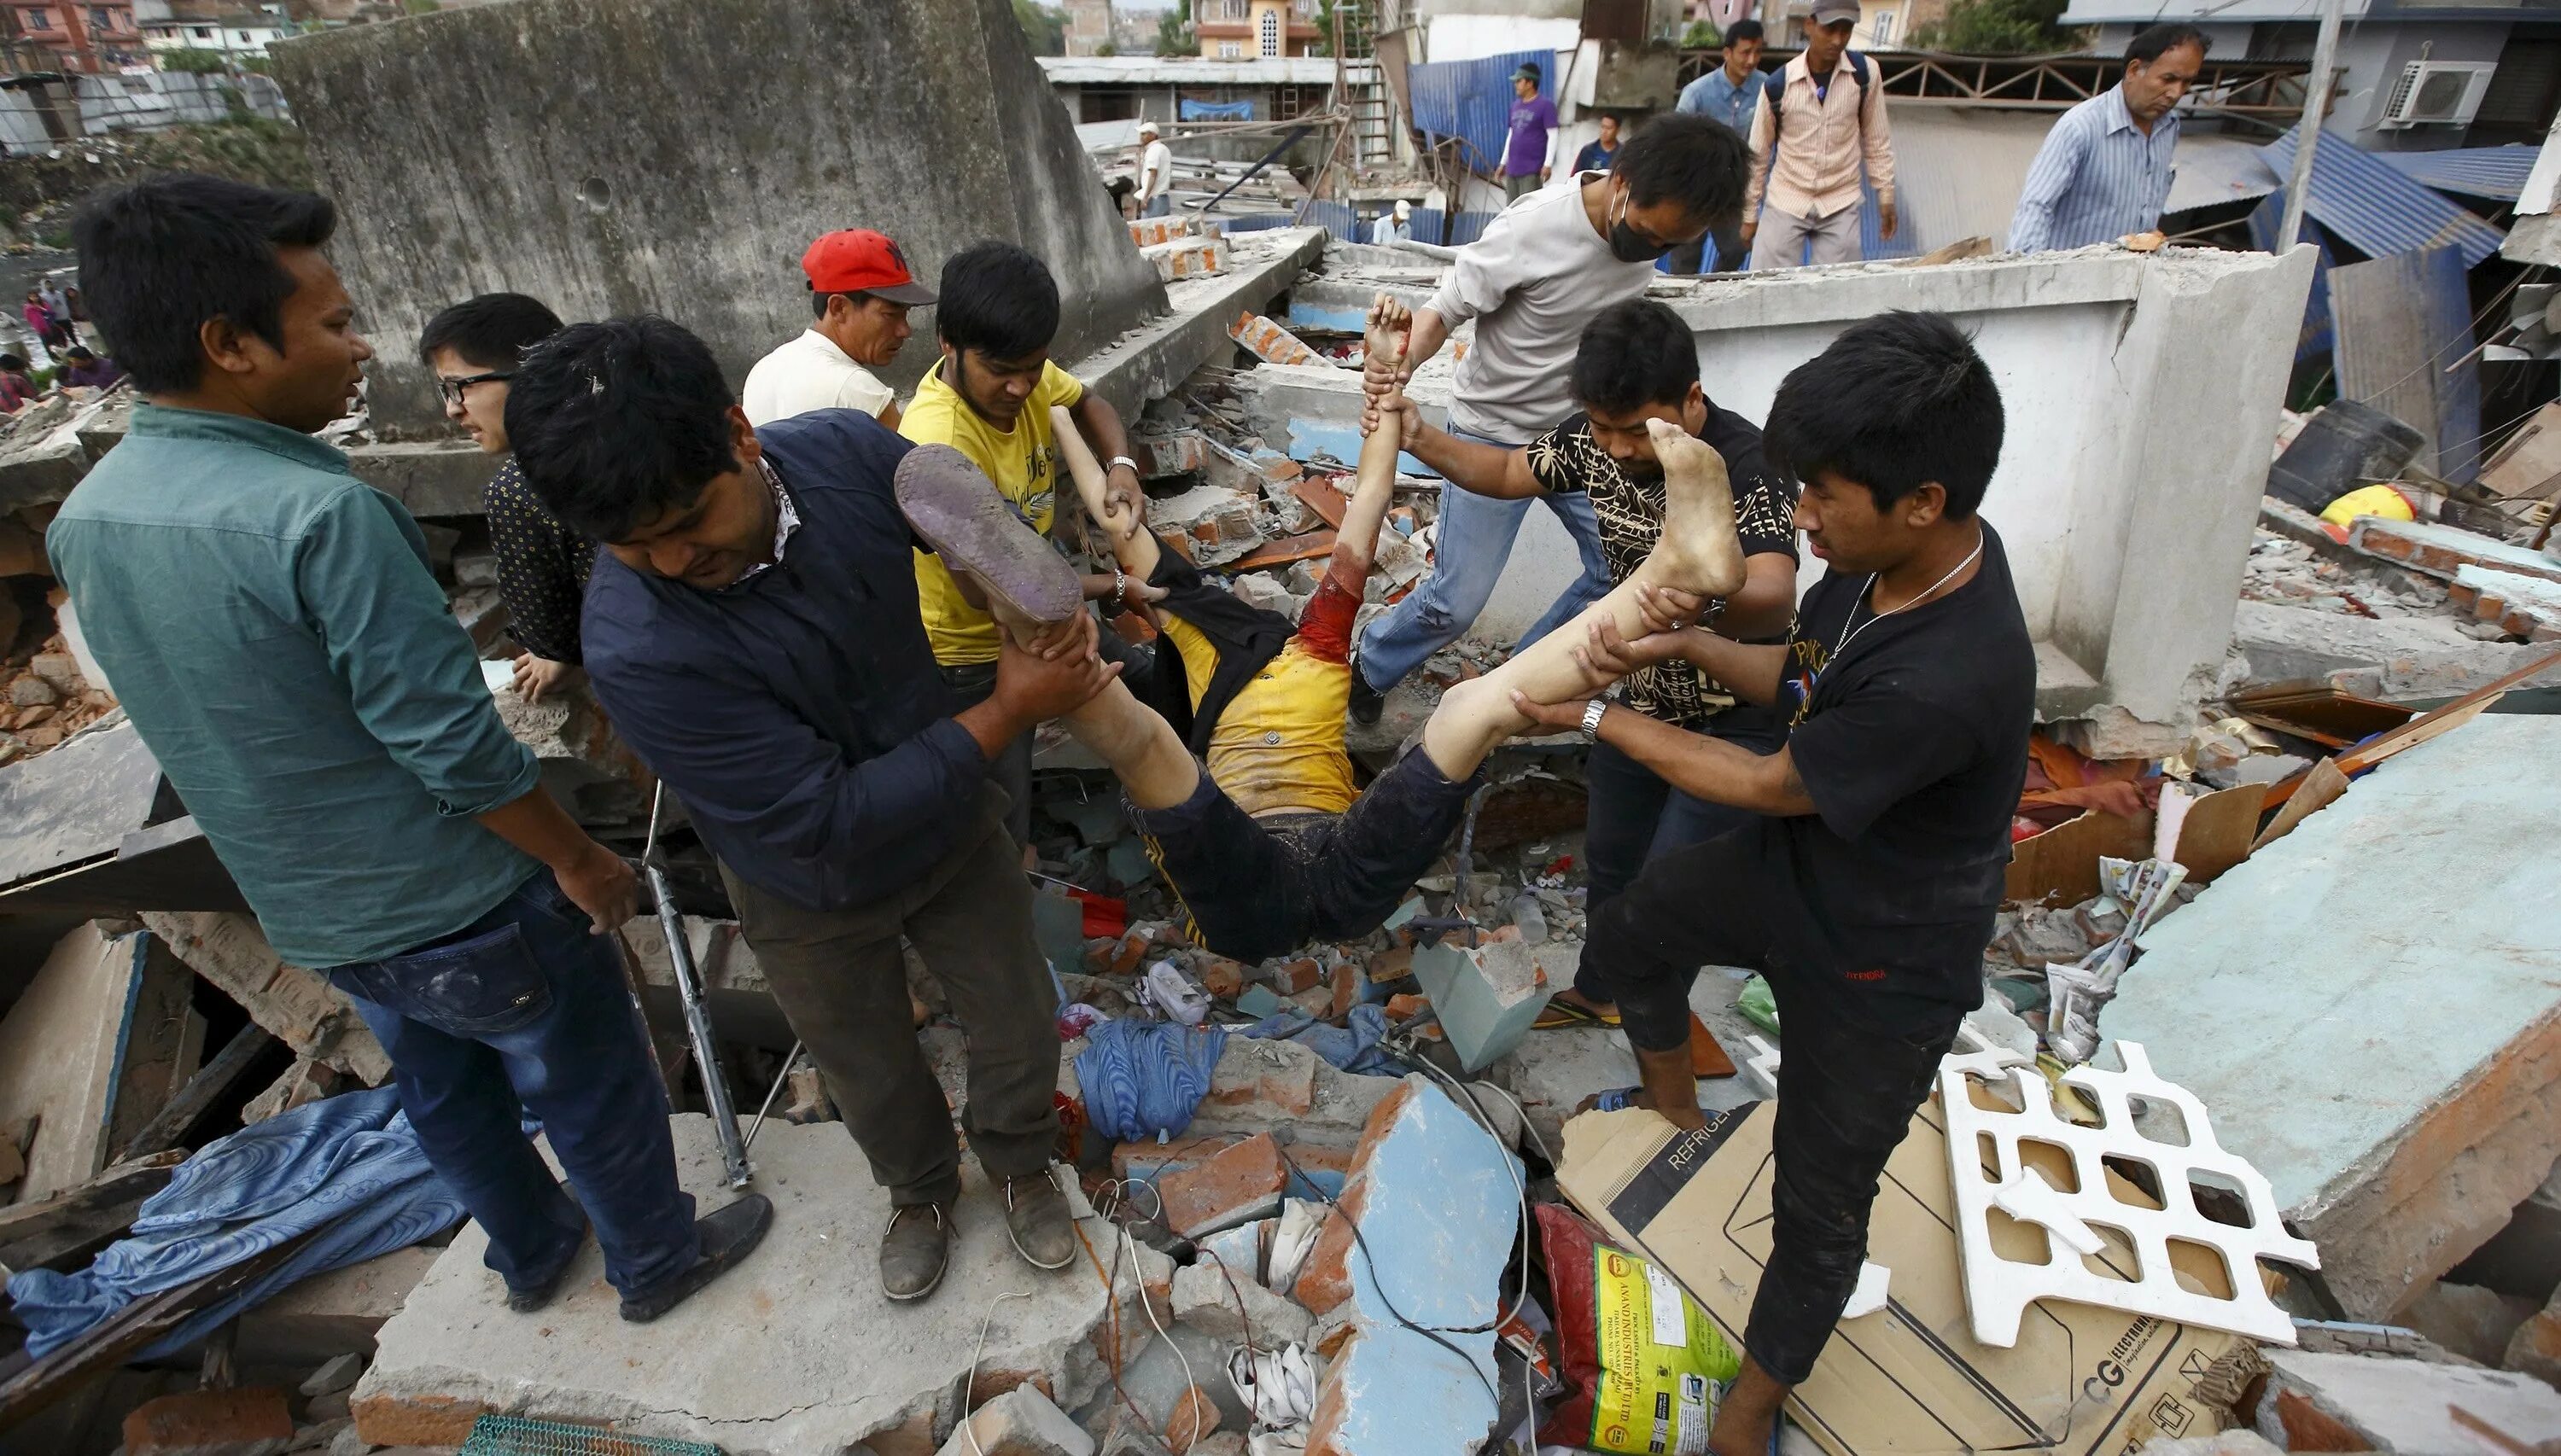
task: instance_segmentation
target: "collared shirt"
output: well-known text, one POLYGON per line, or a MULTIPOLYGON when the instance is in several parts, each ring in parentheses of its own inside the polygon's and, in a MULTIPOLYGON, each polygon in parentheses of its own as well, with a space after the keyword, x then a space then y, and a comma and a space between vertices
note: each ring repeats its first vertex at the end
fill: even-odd
POLYGON ((1169 147, 1160 140, 1152 140, 1143 147, 1141 160, 1140 201, 1144 203, 1169 193, 1171 185, 1172 160, 1169 147))
POLYGON ((1678 111, 1706 115, 1725 124, 1739 136, 1748 137, 1756 104, 1764 78, 1762 73, 1755 71, 1738 85, 1720 66, 1681 89, 1676 105, 1678 111))
POLYGON ((1399 223, 1391 216, 1384 216, 1373 221, 1367 242, 1376 245, 1385 245, 1396 241, 1408 241, 1412 238, 1410 224, 1399 223))
POLYGON ((798 509, 772 461, 760 456, 759 463, 762 477, 775 505, 776 517, 772 561, 751 565, 731 586, 735 587, 782 562, 789 541, 801 524, 798 509))
POLYGON ((1460 248, 1428 306, 1451 329, 1475 319, 1475 343, 1456 364, 1450 413, 1451 427, 1498 441, 1523 444, 1561 422, 1573 409, 1569 379, 1584 327, 1601 309, 1641 295, 1656 272, 1653 258, 1627 262, 1615 256, 1585 211, 1581 186, 1601 174, 1581 174, 1571 186, 1554 186, 1514 203, 1494 219, 1475 243, 1460 248))
POLYGON ((1874 60, 1866 60, 1870 84, 1862 85, 1844 49, 1822 93, 1817 93, 1802 54, 1788 62, 1783 72, 1785 98, 1780 115, 1774 119, 1765 84, 1758 86, 1749 139, 1753 158, 1743 218, 1758 222, 1764 201, 1791 215, 1809 219, 1828 217, 1862 201, 1861 172, 1883 206, 1894 202, 1893 153, 1882 87, 1874 60))
POLYGON ((814 327, 770 352, 752 367, 742 390, 742 406, 754 427, 818 408, 853 408, 878 416, 895 401, 893 392, 814 327))
POLYGON ((552 661, 575 664, 582 662, 580 619, 582 602, 598 547, 557 520, 534 493, 511 455, 483 489, 483 507, 497 561, 498 587, 509 612, 508 634, 530 654, 552 661))
POLYGON ((318 968, 397 955, 469 925, 536 872, 537 863, 471 819, 535 788, 538 761, 502 725, 472 646, 428 568, 426 539, 406 509, 351 475, 345 455, 318 439, 259 420, 141 404, 126 436, 75 489, 47 534, 46 549, 77 609, 85 638, 127 713, 286 961, 318 968))
POLYGON ((2155 121, 2148 135, 2134 123, 2120 84, 2070 109, 2049 131, 2026 176, 2007 246, 2019 253, 2076 248, 2154 229, 2171 188, 2180 120, 2174 109, 2155 121))

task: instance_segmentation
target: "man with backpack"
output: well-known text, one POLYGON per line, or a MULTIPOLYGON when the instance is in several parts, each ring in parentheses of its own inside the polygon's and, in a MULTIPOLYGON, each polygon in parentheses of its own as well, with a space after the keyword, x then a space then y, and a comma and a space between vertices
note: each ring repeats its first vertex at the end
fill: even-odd
POLYGON ((1861 258, 1862 173, 1878 199, 1881 237, 1891 239, 1897 231, 1891 139, 1879 77, 1871 59, 1847 48, 1860 13, 1855 0, 1814 0, 1804 53, 1765 79, 1749 132, 1753 160, 1741 239, 1751 249, 1754 270, 1850 261, 1861 258))

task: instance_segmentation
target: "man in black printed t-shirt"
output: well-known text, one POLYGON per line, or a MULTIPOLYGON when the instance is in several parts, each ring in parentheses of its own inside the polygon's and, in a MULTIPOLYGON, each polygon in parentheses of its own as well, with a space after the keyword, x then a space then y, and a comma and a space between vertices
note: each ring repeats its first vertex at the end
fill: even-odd
MULTIPOLYGON (((1771 1248, 1745 1332, 1746 1365, 1709 1433, 1717 1456, 1760 1456, 1787 1390, 1807 1376, 1857 1279, 1879 1174, 1924 1099, 1964 1013, 1981 1003, 1980 961, 2000 898, 2033 712, 2034 657, 2000 539, 1975 513, 1999 455, 2003 412, 1992 376, 1965 338, 1944 315, 1893 313, 1858 323, 1783 383, 1766 427, 1767 454, 1803 483, 1793 519, 1831 570, 1804 597, 1786 646, 1755 646, 1681 626, 1702 604, 1654 592, 1643 610, 1658 630, 1631 643, 1601 629, 1582 650, 1592 665, 1614 671, 1683 659, 1749 702, 1777 705, 1793 717, 1786 746, 1766 755, 1609 707, 1588 730, 1685 792, 1766 815, 1752 827, 1658 858, 1594 920, 1585 958, 1614 990, 1643 1080, 1629 1099, 1688 1129, 1703 1126, 1687 1054, 1688 985, 1702 963, 1762 966, 1776 993, 1785 1039, 1775 1125, 1771 1248)), ((1533 704, 1514 704, 1549 728, 1583 728, 1589 703, 1533 704)))
MULTIPOLYGON (((1583 493, 1593 505, 1612 584, 1625 580, 1658 543, 1662 528, 1665 492, 1646 422, 1666 419, 1713 447, 1726 464, 1748 578, 1740 590, 1707 606, 1715 630, 1743 641, 1784 642, 1793 610, 1796 578, 1795 485, 1765 462, 1760 427, 1709 400, 1701 386, 1694 334, 1661 302, 1631 298, 1596 314, 1581 336, 1570 382, 1579 410, 1523 448, 1509 449, 1433 428, 1400 394, 1384 403, 1402 408, 1405 449, 1459 489, 1500 500, 1583 493)), ((1687 794, 1606 742, 1589 754, 1586 859, 1591 912, 1624 890, 1649 859, 1754 823, 1754 812, 1687 794)), ((1785 740, 1786 718, 1774 707, 1745 703, 1685 659, 1641 668, 1626 678, 1617 702, 1659 722, 1769 754, 1785 740)), ((1587 969, 1553 1000, 1540 1026, 1617 1023, 1609 990, 1587 969)))

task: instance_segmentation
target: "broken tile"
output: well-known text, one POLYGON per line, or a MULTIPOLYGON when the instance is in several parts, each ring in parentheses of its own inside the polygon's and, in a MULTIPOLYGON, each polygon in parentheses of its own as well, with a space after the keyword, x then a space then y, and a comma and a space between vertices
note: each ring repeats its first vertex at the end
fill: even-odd
POLYGON ((2276 1440, 2289 1435, 2288 1427, 2321 1432, 2347 1435, 2357 1445, 2306 1445, 2299 1439, 2283 1439, 2290 1450, 2367 1450, 2421 1456, 2451 1456, 2484 1450, 2523 1450, 2561 1437, 2561 1392, 2527 1375, 2404 1360, 2280 1350, 2268 1353, 2273 1369, 2257 1424, 2260 1434, 2276 1440), (2483 1441, 2467 1429, 2467 1423, 2496 1434, 2505 1441, 2483 1441), (2292 1421, 2280 1413, 2288 1404, 2296 1408, 2292 1421))

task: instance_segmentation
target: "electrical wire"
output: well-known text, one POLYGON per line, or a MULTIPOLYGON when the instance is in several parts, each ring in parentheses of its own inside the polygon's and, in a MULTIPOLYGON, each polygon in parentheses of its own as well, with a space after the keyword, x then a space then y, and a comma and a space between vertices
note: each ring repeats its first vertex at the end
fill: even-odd
MULTIPOLYGON (((1174 1353, 1184 1372, 1185 1397, 1178 1397, 1177 1404, 1182 1406, 1198 1386, 1197 1379, 1179 1343, 1174 1341, 1165 1327, 1156 1317, 1144 1286, 1142 1273, 1135 1281, 1135 1291, 1141 1306, 1158 1335, 1174 1353)), ((1129 1250, 1131 1264, 1137 1264, 1134 1239, 1124 1224, 1118 1228, 1118 1240, 1129 1250)), ((1193 1422, 1192 1441, 1207 1433, 1199 1428, 1200 1412, 1195 1404, 1191 1408, 1193 1422)))
POLYGON ((1009 1299, 1030 1299, 1029 1292, 1016 1291, 998 1294, 990 1303, 980 1328, 970 1364, 963 1372, 960 1425, 967 1434, 968 1443, 973 1456, 986 1456, 974 1434, 974 1412, 967 1408, 968 1397, 974 1389, 977 1368, 983 1357, 983 1348, 996 1308, 1009 1299))

